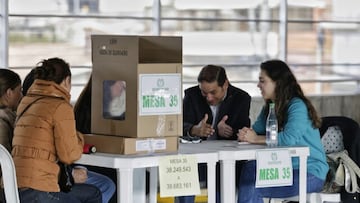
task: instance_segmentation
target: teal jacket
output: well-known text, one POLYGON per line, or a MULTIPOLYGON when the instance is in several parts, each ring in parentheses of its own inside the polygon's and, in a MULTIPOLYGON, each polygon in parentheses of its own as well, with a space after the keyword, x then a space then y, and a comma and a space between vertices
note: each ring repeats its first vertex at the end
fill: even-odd
MULTIPOLYGON (((299 98, 293 98, 289 103, 287 111, 288 116, 283 128, 278 134, 278 140, 279 146, 308 146, 310 150, 310 154, 307 160, 307 172, 321 179, 325 180, 329 168, 326 160, 326 156, 321 141, 319 129, 312 126, 312 123, 308 115, 308 111, 306 106, 304 102, 299 98)), ((266 114, 263 107, 257 119, 252 126, 255 132, 259 135, 266 135, 266 114)), ((294 170, 299 168, 299 158, 293 158, 292 161, 294 170)))

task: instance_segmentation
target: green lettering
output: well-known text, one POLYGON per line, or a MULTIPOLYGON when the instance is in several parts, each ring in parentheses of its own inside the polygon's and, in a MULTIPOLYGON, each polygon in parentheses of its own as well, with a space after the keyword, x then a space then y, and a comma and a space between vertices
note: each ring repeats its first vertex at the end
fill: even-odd
POLYGON ((273 174, 273 170, 274 169, 271 168, 267 169, 267 178, 268 180, 272 180, 273 174))
POLYGON ((278 168, 268 168, 264 169, 260 169, 259 174, 260 172, 259 179, 260 180, 274 180, 279 179, 279 173, 278 168))
POLYGON ((143 108, 145 108, 149 107, 149 98, 148 100, 147 96, 143 96, 143 108))
POLYGON ((159 107, 160 104, 159 97, 154 97, 154 105, 155 107, 159 107))
POLYGON ((154 97, 156 96, 153 95, 148 96, 150 97, 150 107, 149 105, 150 109, 152 107, 154 107, 154 97))
POLYGON ((279 179, 279 173, 278 168, 275 168, 274 177, 274 179, 279 179))
POLYGON ((279 175, 278 170, 277 168, 269 168, 271 169, 267 169, 267 178, 268 180, 272 180, 279 179, 279 175))
POLYGON ((148 96, 143 96, 143 108, 149 108, 149 104, 150 106, 148 96))
POLYGON ((165 98, 164 97, 160 97, 160 107, 165 107, 165 98))
POLYGON ((259 180, 265 180, 266 178, 266 169, 260 169, 259 173, 260 171, 259 180))
POLYGON ((143 108, 152 108, 156 107, 157 108, 161 107, 165 107, 165 98, 160 96, 150 95, 144 95, 142 96, 143 102, 143 108))

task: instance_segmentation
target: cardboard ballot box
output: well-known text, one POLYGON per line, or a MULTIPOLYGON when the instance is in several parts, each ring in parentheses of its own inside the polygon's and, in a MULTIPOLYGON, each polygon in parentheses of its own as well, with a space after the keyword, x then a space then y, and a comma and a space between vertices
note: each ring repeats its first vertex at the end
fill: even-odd
POLYGON ((167 137, 145 138, 131 138, 115 136, 111 136, 91 134, 84 134, 85 143, 95 145, 97 152, 129 155, 132 154, 143 154, 165 152, 178 152, 178 137, 167 137))
POLYGON ((146 36, 127 36, 105 35, 93 35, 91 39, 92 41, 92 60, 93 64, 92 83, 92 111, 91 132, 95 134, 99 134, 129 137, 151 137, 180 136, 182 133, 182 37, 146 36))

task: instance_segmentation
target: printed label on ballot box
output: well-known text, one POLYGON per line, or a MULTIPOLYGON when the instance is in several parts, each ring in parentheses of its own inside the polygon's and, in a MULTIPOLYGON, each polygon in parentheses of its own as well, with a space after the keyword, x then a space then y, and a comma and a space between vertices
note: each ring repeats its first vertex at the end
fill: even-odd
POLYGON ((162 115, 177 114, 181 114, 181 104, 182 100, 181 91, 181 74, 176 73, 172 74, 139 74, 139 115, 162 115))

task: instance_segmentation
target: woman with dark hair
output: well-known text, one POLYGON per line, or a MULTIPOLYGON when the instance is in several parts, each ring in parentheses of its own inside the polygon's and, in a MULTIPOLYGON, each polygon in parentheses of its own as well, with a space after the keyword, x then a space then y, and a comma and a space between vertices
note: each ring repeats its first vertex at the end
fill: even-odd
MULTIPOLYGON (((295 146, 297 145, 308 146, 310 150, 310 155, 307 160, 307 193, 316 192, 321 192, 329 168, 326 160, 326 156, 321 141, 319 130, 321 121, 314 107, 311 103, 305 96, 298 82, 288 66, 285 62, 278 60, 271 60, 261 63, 258 86, 265 101, 265 104, 251 128, 243 127, 238 133, 238 140, 256 144, 266 144, 266 120, 270 103, 274 103, 276 115, 278 122, 278 146, 295 146)), ((299 187, 299 178, 298 174, 299 166, 299 159, 293 159, 293 186, 279 187, 255 188, 256 165, 256 161, 249 161, 244 164, 241 174, 239 184, 238 203, 262 203, 264 198, 280 198, 294 196, 298 195, 299 187)))
POLYGON ((91 104, 92 84, 92 77, 90 74, 89 80, 80 94, 74 106, 74 110, 76 122, 76 127, 79 132, 86 134, 90 134, 91 132, 91 104))
POLYGON ((83 151, 84 139, 82 134, 76 131, 73 109, 70 103, 71 75, 69 64, 62 59, 58 58, 51 58, 46 60, 41 61, 33 71, 35 81, 30 87, 18 106, 17 113, 17 122, 15 126, 14 133, 12 154, 15 165, 20 199, 23 202, 30 202, 34 201, 48 203, 77 202, 100 203, 102 197, 98 188, 88 184, 74 184, 70 192, 61 192, 58 183, 59 169, 58 160, 66 164, 71 164, 80 158, 83 151))
MULTIPOLYGON (((102 203, 109 203, 116 190, 116 186, 114 182, 110 178, 106 176, 101 173, 94 172, 93 170, 88 170, 88 168, 98 168, 92 166, 88 167, 77 165, 73 166, 73 173, 72 173, 75 183, 85 183, 93 185, 100 189, 102 196, 102 203)), ((76 122, 76 127, 79 132, 86 134, 90 133, 91 127, 90 129, 91 121, 90 123, 91 111, 91 76, 88 82, 81 93, 74 107, 75 118, 76 122)), ((26 95, 29 88, 34 82, 34 69, 32 69, 26 76, 23 83, 23 95, 26 95)), ((109 169, 101 168, 103 172, 109 169)))
POLYGON ((11 153, 12 142, 14 125, 16 117, 16 110, 19 103, 22 97, 21 88, 21 80, 18 74, 8 69, 0 69, 0 143, 11 153))
MULTIPOLYGON (((21 81, 20 76, 16 73, 8 69, 0 69, 0 144, 2 145, 11 153, 13 135, 14 125, 16 117, 16 110, 19 103, 22 97, 21 88, 21 81)), ((0 191, 0 202, 5 202, 3 188, 0 191)), ((0 170, 0 179, 2 175, 0 170)))

